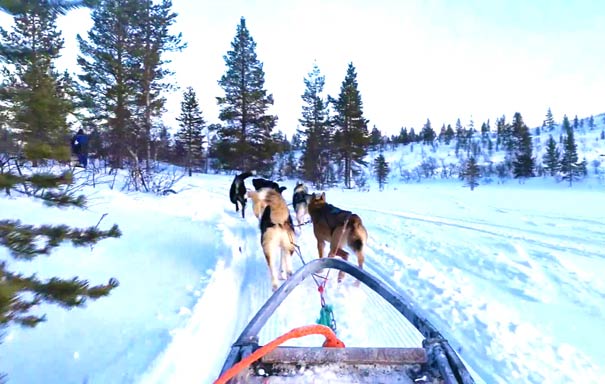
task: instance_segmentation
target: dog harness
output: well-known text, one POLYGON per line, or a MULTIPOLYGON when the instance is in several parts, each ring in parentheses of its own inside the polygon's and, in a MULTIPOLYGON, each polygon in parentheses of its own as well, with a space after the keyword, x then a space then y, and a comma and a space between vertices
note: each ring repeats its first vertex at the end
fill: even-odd
POLYGON ((330 204, 325 204, 322 208, 322 213, 330 230, 332 235, 336 227, 344 225, 347 219, 351 216, 352 212, 341 209, 330 204))
POLYGON ((296 192, 293 196, 293 204, 295 205, 301 203, 306 202, 306 198, 305 195, 307 195, 303 192, 296 192))

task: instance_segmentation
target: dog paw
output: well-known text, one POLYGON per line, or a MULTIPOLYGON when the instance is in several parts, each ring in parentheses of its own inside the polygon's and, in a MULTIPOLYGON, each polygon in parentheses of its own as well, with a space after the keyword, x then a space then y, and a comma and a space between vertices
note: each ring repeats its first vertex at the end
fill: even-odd
POLYGON ((280 280, 286 280, 287 277, 286 272, 281 272, 280 275, 280 280))
POLYGON ((277 290, 278 286, 278 285, 277 281, 273 281, 275 282, 272 282, 272 291, 275 292, 277 290))

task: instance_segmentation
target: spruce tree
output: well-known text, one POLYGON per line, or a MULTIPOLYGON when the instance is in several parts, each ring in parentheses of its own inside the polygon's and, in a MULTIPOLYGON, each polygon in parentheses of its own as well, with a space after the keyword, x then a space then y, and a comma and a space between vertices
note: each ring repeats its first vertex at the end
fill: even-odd
POLYGON ((423 127, 422 131, 420 133, 421 138, 424 144, 427 145, 432 145, 436 137, 435 131, 432 129, 431 124, 429 119, 427 117, 427 121, 423 127))
POLYGON ((446 145, 449 145, 451 141, 455 136, 455 133, 450 124, 448 124, 446 129, 445 131, 444 140, 446 145))
MULTIPOLYGON (((77 277, 71 279, 57 278, 42 280, 35 275, 27 276, 9 270, 9 259, 0 258, 0 326, 6 326, 9 322, 33 327, 46 318, 32 313, 33 307, 43 302, 57 304, 68 308, 83 305, 87 298, 95 299, 99 297, 108 295, 110 291, 119 284, 112 278, 107 285, 90 286, 88 282, 77 277)), ((116 225, 106 231, 93 226, 81 229, 69 227, 65 225, 48 225, 34 226, 25 224, 16 219, 0 219, 0 245, 6 247, 11 258, 18 261, 28 261, 42 255, 48 255, 63 243, 69 242, 73 245, 80 247, 93 245, 104 238, 119 237, 121 233, 116 225)), ((75 196, 65 192, 65 187, 73 183, 72 174, 68 171, 58 174, 35 174, 28 176, 18 175, 15 169, 8 168, 8 173, 4 170, 0 172, 0 186, 7 194, 28 192, 31 197, 43 200, 48 205, 55 207, 65 207, 72 206, 84 208, 86 201, 83 196, 75 196)))
POLYGON ((565 124, 566 118, 564 120, 564 126, 566 135, 563 140, 563 152, 561 160, 560 169, 562 175, 562 179, 569 181, 569 185, 571 186, 574 180, 578 179, 582 172, 581 165, 578 161, 577 147, 574 136, 574 132, 569 123, 565 124))
POLYGON ((402 127, 398 136, 397 139, 400 144, 406 145, 410 142, 409 135, 407 129, 408 128, 402 127))
POLYGON ((472 155, 466 163, 461 174, 461 178, 465 181, 465 185, 469 186, 472 192, 479 184, 478 182, 480 171, 478 165, 474 157, 472 155))
POLYGON ((64 43, 56 24, 58 15, 68 9, 58 3, 56 7, 45 1, 23 0, 2 3, 1 9, 11 14, 14 19, 14 24, 10 33, 0 27, 0 61, 6 64, 2 69, 2 79, 0 101, 7 109, 5 116, 12 131, 18 133, 18 139, 23 144, 25 156, 35 164, 41 160, 51 158, 61 160, 69 160, 69 129, 66 117, 74 110, 70 97, 74 87, 68 74, 61 74, 55 69, 54 62, 59 56, 64 43))
POLYGON ((544 125, 547 129, 548 131, 552 132, 554 129, 555 125, 555 121, 554 121, 552 112, 550 108, 551 107, 549 107, 546 114, 546 117, 544 121, 544 125))
POLYGON ((384 188, 385 183, 386 185, 386 180, 390 172, 389 166, 385 159, 383 154, 380 152, 379 156, 374 159, 374 169, 377 181, 379 184, 379 189, 382 191, 384 188))
POLYGON ((513 164, 513 174, 515 178, 526 178, 534 176, 534 172, 535 162, 532 156, 532 141, 529 129, 522 120, 522 115, 518 112, 514 115, 511 127, 515 150, 513 164))
POLYGON ((176 141, 184 148, 186 159, 185 163, 189 176, 192 176, 192 169, 195 164, 201 165, 203 154, 203 146, 205 139, 203 132, 205 126, 205 122, 202 116, 199 106, 196 94, 192 87, 188 87, 183 94, 183 99, 181 103, 181 111, 180 115, 177 119, 181 128, 177 133, 176 141))
POLYGON ((262 172, 268 172, 272 170, 275 147, 271 139, 271 133, 276 124, 277 116, 267 114, 267 110, 273 103, 273 96, 264 89, 264 76, 263 65, 258 59, 256 53, 256 45, 246 25, 245 19, 242 17, 236 31, 236 35, 231 44, 231 49, 224 57, 227 70, 218 82, 226 94, 222 97, 216 97, 220 110, 219 118, 224 124, 219 133, 220 139, 217 150, 217 155, 226 169, 256 169, 262 172))
POLYGON ((382 134, 380 130, 374 125, 370 133, 370 144, 373 150, 376 150, 380 148, 382 143, 382 134))
POLYGON ((556 176, 556 175, 560 168, 560 158, 561 156, 560 151, 552 135, 549 135, 546 145, 546 151, 543 157, 544 168, 550 176, 556 176))
POLYGON ((574 131, 578 129, 579 127, 579 122, 578 117, 576 114, 573 120, 573 129, 574 131))
POLYGON ((367 147, 369 143, 369 136, 367 126, 368 121, 363 116, 363 106, 360 93, 358 89, 357 76, 353 63, 349 63, 346 76, 342 83, 340 93, 338 99, 331 99, 336 114, 334 117, 334 124, 339 135, 339 139, 336 143, 339 158, 337 159, 341 162, 345 185, 348 189, 352 187, 352 179, 359 171, 359 166, 366 166, 364 159, 367 153, 367 147))
POLYGON ((331 150, 332 137, 330 124, 328 116, 328 105, 323 96, 323 90, 326 78, 322 75, 318 66, 314 64, 313 69, 304 80, 305 90, 301 97, 303 101, 302 112, 302 116, 299 120, 301 127, 298 131, 303 142, 303 147, 301 159, 300 159, 303 178, 313 183, 316 187, 321 188, 327 181, 328 170, 332 156, 332 148, 331 150))

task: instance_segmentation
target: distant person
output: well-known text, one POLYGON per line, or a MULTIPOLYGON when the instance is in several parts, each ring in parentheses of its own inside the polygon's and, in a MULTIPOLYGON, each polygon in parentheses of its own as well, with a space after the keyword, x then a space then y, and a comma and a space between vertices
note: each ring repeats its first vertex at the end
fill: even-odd
POLYGON ((82 129, 79 129, 76 135, 73 136, 71 143, 72 152, 76 155, 78 159, 79 165, 85 168, 87 167, 87 152, 88 136, 84 133, 82 129))

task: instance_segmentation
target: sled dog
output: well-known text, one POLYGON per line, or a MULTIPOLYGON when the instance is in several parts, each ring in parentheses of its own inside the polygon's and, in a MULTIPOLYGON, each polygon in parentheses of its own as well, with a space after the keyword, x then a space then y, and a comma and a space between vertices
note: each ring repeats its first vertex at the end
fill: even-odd
POLYGON ((230 187, 229 196, 232 203, 234 204, 238 213, 239 209, 238 203, 241 204, 242 210, 242 218, 245 218, 245 207, 247 199, 246 196, 246 188, 244 182, 245 179, 253 175, 253 172, 244 172, 244 173, 236 175, 230 187))
MULTIPOLYGON (((366 244, 368 235, 360 217, 352 212, 343 210, 327 203, 324 192, 319 195, 314 193, 311 196, 308 206, 308 211, 313 223, 313 231, 316 238, 319 258, 324 258, 324 246, 327 241, 330 245, 329 257, 340 256, 345 260, 348 260, 348 253, 341 248, 346 245, 356 254, 359 267, 363 269, 364 255, 363 251, 366 244)), ((344 272, 339 273, 339 282, 344 276, 344 272)))
POLYGON ((255 214, 259 211, 260 221, 261 244, 269 270, 273 291, 277 289, 277 274, 275 266, 277 252, 281 253, 280 261, 281 267, 279 278, 284 279, 292 275, 292 255, 294 251, 294 246, 295 236, 293 224, 287 204, 285 200, 280 193, 270 188, 264 188, 259 191, 249 191, 248 195, 252 197, 255 206, 254 208, 255 214))
POLYGON ((293 198, 292 202, 297 221, 299 226, 303 224, 304 219, 308 212, 308 203, 311 196, 308 192, 306 185, 301 182, 297 182, 293 192, 293 198))
POLYGON ((280 193, 281 193, 288 188, 284 186, 280 187, 276 182, 266 179, 262 178, 256 178, 252 180, 253 187, 258 191, 264 188, 271 188, 275 190, 280 193))

